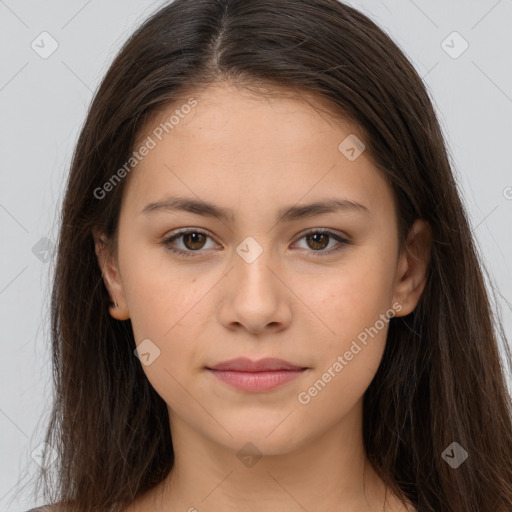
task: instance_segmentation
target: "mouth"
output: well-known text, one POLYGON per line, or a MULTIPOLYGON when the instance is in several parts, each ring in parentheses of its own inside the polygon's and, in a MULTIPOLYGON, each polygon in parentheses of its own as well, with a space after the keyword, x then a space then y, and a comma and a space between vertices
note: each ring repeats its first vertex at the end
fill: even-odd
POLYGON ((260 392, 269 391, 281 386, 297 378, 305 373, 309 368, 296 365, 280 359, 271 358, 267 358, 256 361, 252 361, 246 358, 239 358, 223 362, 211 367, 206 367, 209 372, 213 374, 216 378, 228 385, 237 389, 248 392, 260 392))

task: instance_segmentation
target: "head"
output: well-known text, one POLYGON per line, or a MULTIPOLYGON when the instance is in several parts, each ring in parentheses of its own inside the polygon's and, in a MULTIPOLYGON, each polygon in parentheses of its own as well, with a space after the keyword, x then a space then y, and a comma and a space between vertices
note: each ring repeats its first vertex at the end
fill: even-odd
POLYGON ((387 327, 391 318, 407 316, 415 309, 425 284, 431 233, 427 223, 418 219, 404 243, 399 240, 395 201, 391 185, 363 152, 355 158, 343 152, 344 143, 367 138, 354 126, 328 115, 328 105, 314 97, 304 99, 285 90, 249 92, 240 85, 220 80, 165 108, 149 119, 136 139, 155 145, 138 165, 125 186, 114 243, 110 250, 107 236, 95 230, 95 245, 107 290, 118 306, 109 311, 118 322, 130 320, 135 340, 141 352, 150 354, 142 367, 153 388, 163 398, 169 410, 171 424, 182 421, 235 452, 249 440, 264 454, 283 454, 297 449, 342 421, 355 423, 355 404, 362 406, 363 396, 378 369, 386 342, 387 327), (242 356, 255 360, 273 356, 308 370, 297 382, 269 395, 240 393, 215 384, 210 371, 216 364, 242 356), (193 102, 194 107, 160 142, 154 132, 178 111, 193 102), (310 388, 332 366, 332 383, 325 389, 310 388), (311 204, 330 201, 342 205, 329 212, 325 206, 314 214, 311 204), (283 409, 295 410, 295 415, 275 429, 283 418, 283 409), (224 211, 223 217, 205 211, 207 204, 224 211), (176 198, 199 205, 178 208, 176 198))
POLYGON ((468 465, 455 475, 439 456, 454 439, 465 445, 481 468, 493 471, 483 455, 492 449, 491 434, 477 436, 478 425, 467 425, 467 416, 478 409, 482 421, 496 409, 503 420, 495 425, 510 448, 506 419, 507 403, 489 305, 473 241, 432 103, 419 75, 393 41, 366 16, 335 0, 176 1, 159 10, 134 33, 113 63, 94 98, 75 151, 64 204, 53 300, 53 345, 58 397, 51 424, 60 422, 67 447, 62 459, 63 498, 78 503, 123 504, 163 480, 173 466, 172 425, 181 422, 236 453, 249 440, 265 455, 284 454, 303 447, 336 423, 356 421, 361 413, 363 446, 374 468, 396 492, 411 501, 440 511, 456 481, 465 489, 452 510, 471 510, 485 496, 478 490, 478 468, 468 465), (212 385, 210 368, 221 361, 238 357, 279 357, 307 370, 300 379, 268 395, 244 395, 212 385), (295 413, 268 435, 283 418, 283 409, 295 413), (474 390, 474 375, 482 376, 481 388, 474 390), (479 360, 481 369, 467 372, 479 360))

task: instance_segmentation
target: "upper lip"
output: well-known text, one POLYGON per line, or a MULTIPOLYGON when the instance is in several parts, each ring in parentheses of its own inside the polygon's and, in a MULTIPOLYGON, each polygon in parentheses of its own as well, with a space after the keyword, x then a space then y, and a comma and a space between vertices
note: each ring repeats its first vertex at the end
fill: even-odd
POLYGON ((253 361, 247 358, 237 358, 219 363, 214 366, 208 367, 208 369, 215 370, 232 371, 251 372, 275 371, 280 370, 301 370, 306 368, 297 366, 281 359, 273 358, 264 358, 257 361, 253 361))

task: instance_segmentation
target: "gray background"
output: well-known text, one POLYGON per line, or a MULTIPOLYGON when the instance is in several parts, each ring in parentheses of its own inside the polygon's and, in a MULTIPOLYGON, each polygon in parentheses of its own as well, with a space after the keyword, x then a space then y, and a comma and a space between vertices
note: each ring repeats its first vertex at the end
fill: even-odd
MULTIPOLYGON (((56 241, 60 203, 74 145, 92 95, 120 46, 137 25, 163 2, 112 1, 85 0, 32 2, 26 0, 0 0, 0 110, 1 172, 0 206, 1 245, 0 294, 2 377, 0 391, 0 510, 21 511, 36 505, 30 497, 31 487, 25 487, 37 467, 37 455, 51 402, 51 369, 48 345, 49 280, 52 270, 52 244, 56 241), (52 36, 58 47, 49 57, 43 59, 39 54, 52 48, 52 36)), ((429 0, 387 0, 383 2, 360 0, 348 2, 368 15, 390 34, 411 60, 431 91, 453 160, 454 170, 467 206, 483 260, 497 289, 497 307, 501 309, 509 343, 512 329, 511 301, 512 297, 510 224, 512 219, 512 166, 510 160, 512 125, 512 0, 429 0)))

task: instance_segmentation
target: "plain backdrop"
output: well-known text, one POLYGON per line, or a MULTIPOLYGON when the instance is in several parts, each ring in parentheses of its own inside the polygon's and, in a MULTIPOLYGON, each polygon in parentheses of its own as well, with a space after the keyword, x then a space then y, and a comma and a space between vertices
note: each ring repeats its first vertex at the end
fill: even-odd
MULTIPOLYGON (((51 402, 51 365, 49 349, 48 313, 53 250, 57 238, 60 203, 73 149, 94 91, 123 42, 140 23, 164 2, 125 0, 79 0, 34 2, 26 0, 0 0, 0 156, 1 187, 0 192, 1 261, 0 274, 1 353, 0 418, 0 511, 24 511, 38 504, 31 497, 30 478, 38 467, 37 457, 51 402)), ((511 341, 512 257, 512 168, 510 152, 512 139, 512 0, 388 0, 384 2, 359 0, 348 2, 378 23, 404 51, 423 78, 433 98, 453 161, 455 172, 485 265, 497 290, 507 337, 511 341)))

